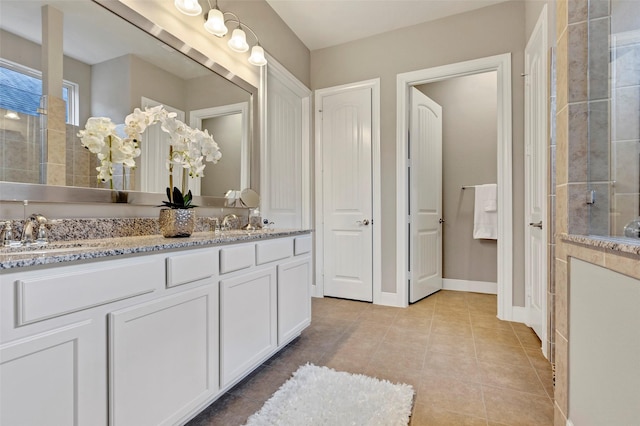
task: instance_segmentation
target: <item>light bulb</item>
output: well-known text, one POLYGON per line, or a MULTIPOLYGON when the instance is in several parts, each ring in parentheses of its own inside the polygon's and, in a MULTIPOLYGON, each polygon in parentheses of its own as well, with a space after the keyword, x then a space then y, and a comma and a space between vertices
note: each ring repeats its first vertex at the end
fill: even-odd
POLYGON ((174 4, 177 9, 182 13, 189 16, 199 16, 202 12, 202 8, 197 0, 175 0, 174 4))
POLYGON ((264 54, 264 50, 261 46, 257 45, 252 48, 251 54, 248 60, 249 63, 256 66, 262 66, 266 65, 267 61, 265 56, 264 54))
POLYGON ((245 52, 250 48, 246 41, 246 34, 241 28, 237 28, 232 32, 232 36, 228 43, 229 48, 234 51, 240 53, 245 52))
POLYGON ((5 118, 13 120, 20 120, 20 118, 18 114, 15 111, 7 110, 6 114, 4 116, 5 118))
POLYGON ((204 27, 208 32, 218 37, 222 37, 227 34, 228 30, 224 22, 224 17, 222 12, 218 9, 211 9, 208 13, 206 23, 205 21, 204 27))

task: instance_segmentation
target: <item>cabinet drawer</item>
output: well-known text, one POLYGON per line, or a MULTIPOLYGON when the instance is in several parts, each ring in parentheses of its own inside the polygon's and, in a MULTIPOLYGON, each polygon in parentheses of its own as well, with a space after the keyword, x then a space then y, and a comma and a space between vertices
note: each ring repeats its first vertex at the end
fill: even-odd
POLYGON ((312 247, 312 240, 311 236, 304 236, 302 237, 296 237, 294 240, 294 252, 295 256, 311 252, 312 247))
POLYGON ((227 273, 243 269, 248 268, 254 265, 254 260, 255 256, 254 251, 254 244, 232 247, 220 249, 220 273, 227 273))
POLYGON ((164 269, 160 258, 150 260, 129 260, 110 262, 106 265, 95 264, 88 266, 63 268, 59 274, 42 277, 35 277, 16 281, 17 324, 23 325, 75 312, 97 306, 155 291, 155 284, 164 281, 164 269))
POLYGON ((290 257, 292 254, 292 241, 289 239, 283 239, 281 240, 277 240, 266 242, 261 242, 256 245, 256 263, 259 265, 290 257))
POLYGON ((167 287, 173 287, 195 281, 211 277, 217 273, 217 259, 215 249, 190 252, 186 254, 173 256, 167 258, 167 287))

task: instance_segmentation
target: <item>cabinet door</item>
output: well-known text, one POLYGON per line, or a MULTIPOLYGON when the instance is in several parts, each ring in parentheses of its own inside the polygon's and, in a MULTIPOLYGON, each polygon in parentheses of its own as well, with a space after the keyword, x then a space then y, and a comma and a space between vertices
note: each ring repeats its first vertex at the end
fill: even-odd
POLYGON ((277 348, 276 311, 276 272, 274 267, 262 269, 221 281, 220 287, 221 373, 221 383, 223 387, 231 383, 262 361, 277 348))
POLYGON ((310 324, 311 316, 311 301, 310 294, 311 272, 311 260, 308 256, 304 258, 282 264, 278 266, 278 344, 283 345, 292 339, 310 324))
POLYGON ((115 425, 155 425, 174 424, 214 394, 218 388, 218 293, 215 285, 211 284, 109 314, 110 356, 110 424, 115 425))
POLYGON ((98 344, 100 333, 90 320, 78 323, 0 346, 0 425, 106 425, 107 401, 106 387, 103 378, 106 373, 105 356, 99 348, 104 347, 98 344))

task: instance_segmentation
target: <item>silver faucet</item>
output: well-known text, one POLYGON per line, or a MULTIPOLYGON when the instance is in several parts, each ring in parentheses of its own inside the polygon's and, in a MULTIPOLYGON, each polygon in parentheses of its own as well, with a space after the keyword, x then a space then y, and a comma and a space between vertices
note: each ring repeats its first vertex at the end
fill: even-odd
POLYGON ((2 246, 9 247, 15 246, 20 244, 20 242, 14 240, 14 236, 12 228, 12 224, 10 220, 3 222, 4 227, 0 234, 0 238, 2 242, 2 246))
POLYGON ((231 229, 231 226, 230 221, 232 220, 236 222, 237 224, 238 219, 237 215, 236 215, 232 213, 225 215, 222 220, 221 227, 224 231, 225 230, 231 229))
POLYGON ((45 224, 47 223, 47 218, 38 213, 34 213, 26 220, 21 237, 21 241, 23 245, 29 245, 34 244, 43 245, 48 243, 45 224), (34 236, 35 225, 37 225, 37 229, 34 236))

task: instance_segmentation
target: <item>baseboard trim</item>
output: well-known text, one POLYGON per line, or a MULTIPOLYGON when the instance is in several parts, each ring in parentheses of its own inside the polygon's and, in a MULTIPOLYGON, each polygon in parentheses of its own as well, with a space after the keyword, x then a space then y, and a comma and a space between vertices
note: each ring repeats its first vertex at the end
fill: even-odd
POLYGON ((317 298, 323 298, 324 296, 321 291, 318 287, 317 285, 311 285, 311 296, 317 298))
POLYGON ((493 282, 473 281, 469 280, 449 279, 443 279, 443 289, 445 290, 460 291, 482 293, 491 294, 497 294, 497 283, 493 282))
POLYGON ((527 311, 526 307, 514 306, 512 308, 512 317, 509 321, 522 323, 527 325, 527 311))
POLYGON ((379 292, 379 298, 376 299, 374 294, 374 304, 387 306, 398 307, 403 307, 403 305, 399 299, 400 295, 397 293, 383 292, 379 292))

